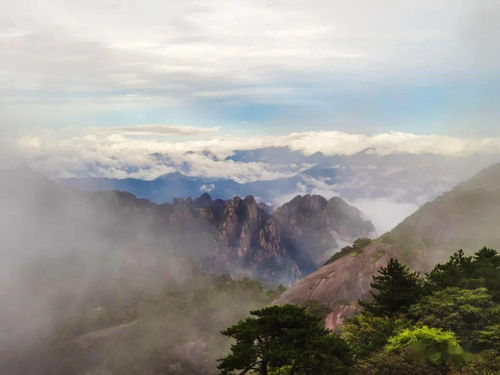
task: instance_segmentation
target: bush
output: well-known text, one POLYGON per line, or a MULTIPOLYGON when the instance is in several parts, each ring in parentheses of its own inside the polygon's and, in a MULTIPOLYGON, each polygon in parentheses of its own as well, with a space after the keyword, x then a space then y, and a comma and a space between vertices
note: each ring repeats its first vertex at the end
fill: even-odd
POLYGON ((404 352, 413 356, 420 361, 429 362, 436 365, 451 362, 455 362, 460 363, 465 361, 467 355, 459 344, 453 332, 446 331, 436 328, 431 328, 424 326, 422 327, 406 329, 389 339, 385 349, 389 352, 403 353, 404 352))
POLYGON ((429 296, 422 298, 420 302, 414 305, 410 308, 409 315, 415 319, 418 325, 426 325, 454 332, 461 343, 466 345, 467 349, 479 349, 480 345, 479 341, 479 336, 474 334, 474 332, 484 329, 485 327, 496 323, 500 323, 500 306, 494 303, 486 288, 480 288, 471 290, 452 287, 438 291, 429 296))
POLYGON ((363 358, 375 351, 382 349, 387 343, 389 338, 393 336, 398 331, 410 324, 403 319, 395 319, 375 316, 368 312, 364 311, 359 314, 347 320, 340 328, 342 338, 352 347, 354 352, 358 358, 363 358))
POLYGON ((362 361, 358 365, 355 370, 355 373, 361 375, 439 375, 443 375, 443 368, 427 363, 419 361, 405 353, 393 353, 382 351, 362 361))

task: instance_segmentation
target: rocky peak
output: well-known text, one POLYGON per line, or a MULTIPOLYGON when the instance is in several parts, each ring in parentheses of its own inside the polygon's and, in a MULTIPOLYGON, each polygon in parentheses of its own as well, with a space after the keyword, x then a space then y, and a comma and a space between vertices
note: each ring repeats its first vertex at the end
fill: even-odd
MULTIPOLYGON (((315 269, 317 254, 329 256, 332 247, 336 245, 332 232, 335 220, 326 220, 329 205, 327 200, 317 195, 298 196, 273 213, 269 207, 249 195, 243 198, 236 196, 229 200, 213 199, 207 192, 196 198, 175 199, 170 203, 157 204, 136 197, 130 193, 116 191, 84 192, 72 187, 60 185, 26 167, 18 170, 6 171, 0 175, 0 189, 7 198, 4 203, 12 206, 12 212, 19 206, 29 207, 30 215, 37 218, 50 212, 52 221, 62 227, 74 225, 75 229, 63 231, 68 233, 80 232, 88 227, 97 227, 104 233, 123 242, 126 249, 153 249, 191 255, 209 271, 226 272, 234 276, 249 276, 272 282, 291 283, 315 269)), ((46 232, 37 235, 49 236, 46 232)))
POLYGON ((199 197, 194 200, 194 204, 197 206, 205 206, 211 203, 212 203, 212 198, 208 193, 204 193, 199 197))
POLYGON ((278 208, 273 215, 273 219, 284 238, 293 257, 300 266, 303 273, 306 274, 316 269, 328 259, 339 246, 339 242, 353 242, 356 238, 370 236, 374 230, 373 224, 365 219, 362 213, 339 198, 333 198, 328 201, 323 197, 318 195, 298 195, 289 202, 278 208))
POLYGON ((209 225, 206 230, 212 231, 213 241, 211 250, 212 256, 204 263, 212 271, 229 273, 237 276, 236 272, 242 272, 247 275, 271 281, 290 282, 315 270, 327 259, 338 246, 337 239, 337 231, 342 234, 342 238, 351 243, 356 237, 368 235, 374 227, 363 218, 360 212, 338 198, 329 201, 318 195, 297 196, 277 209, 273 214, 265 204, 258 203, 252 195, 243 198, 236 196, 228 200, 213 200, 208 193, 197 198, 192 200, 176 200, 173 204, 174 217, 170 222, 184 223, 206 221, 209 225), (337 221, 349 220, 345 223, 337 221))

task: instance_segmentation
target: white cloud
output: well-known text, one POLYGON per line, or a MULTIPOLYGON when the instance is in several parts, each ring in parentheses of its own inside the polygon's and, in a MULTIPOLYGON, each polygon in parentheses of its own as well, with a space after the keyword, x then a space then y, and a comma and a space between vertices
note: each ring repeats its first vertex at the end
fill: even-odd
POLYGON ((204 184, 200 186, 200 191, 204 193, 206 193, 210 192, 215 189, 215 184, 204 184))
MULTIPOLYGON (((205 129, 190 127, 153 127, 135 128, 154 135, 137 137, 127 134, 138 134, 121 128, 115 133, 109 127, 104 134, 80 131, 76 133, 69 130, 65 132, 56 131, 25 134, 17 143, 19 151, 26 159, 48 174, 54 176, 73 174, 124 178, 129 177, 151 179, 172 171, 177 170, 189 175, 219 178, 231 178, 241 182, 260 180, 268 180, 291 176, 311 166, 298 164, 269 165, 264 162, 238 162, 227 158, 237 149, 246 150, 272 146, 284 146, 310 154, 320 151, 328 155, 350 155, 371 148, 380 155, 403 153, 417 154, 426 153, 455 157, 467 156, 478 153, 500 154, 500 138, 475 138, 465 139, 447 136, 425 135, 417 135, 399 132, 392 132, 373 135, 350 134, 336 131, 298 132, 280 136, 228 137, 218 136, 206 136, 205 133, 216 129, 205 129), (180 140, 156 136, 170 131, 177 134, 197 134, 198 138, 190 140, 180 140), (163 155, 163 160, 150 157, 153 154, 163 155)), ((328 195, 333 194, 328 184, 320 180, 308 181, 315 186, 315 192, 328 195)))
POLYGON ((0 61, 0 83, 4 91, 3 95, 16 100, 38 93, 39 100, 53 99, 55 93, 63 94, 68 101, 76 100, 72 94, 84 92, 98 100, 105 94, 126 102, 130 97, 148 99, 157 96, 176 101, 189 101, 196 97, 221 97, 240 95, 258 97, 264 94, 278 99, 291 90, 289 86, 282 86, 285 81, 310 82, 311 76, 322 77, 334 75, 364 77, 369 81, 390 75, 393 79, 408 80, 410 75, 429 74, 449 74, 459 76, 472 67, 477 72, 499 68, 495 45, 497 32, 495 18, 487 15, 498 15, 498 5, 493 1, 444 0, 437 3, 430 0, 406 1, 404 7, 396 0, 347 2, 314 0, 309 2, 295 1, 243 0, 229 3, 216 0, 200 2, 192 0, 182 1, 72 1, 3 0, 2 6, 6 10, 0 19, 0 47, 7 52, 0 61))

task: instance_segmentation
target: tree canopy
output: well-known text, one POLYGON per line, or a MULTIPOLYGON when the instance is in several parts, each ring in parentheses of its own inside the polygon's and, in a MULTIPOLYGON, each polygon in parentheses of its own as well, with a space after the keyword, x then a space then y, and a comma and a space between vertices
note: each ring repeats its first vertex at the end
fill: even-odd
POLYGON ((220 375, 239 374, 254 374, 266 375, 286 370, 288 374, 326 374, 334 373, 346 375, 353 364, 353 359, 348 346, 338 335, 332 334, 324 328, 321 319, 306 312, 304 308, 289 304, 281 306, 273 306, 249 312, 251 316, 224 330, 222 334, 233 338, 237 341, 232 345, 230 354, 219 360, 220 375))
POLYGON ((323 319, 329 307, 313 299, 301 307, 293 305, 273 306, 250 312, 250 316, 225 330, 223 334, 234 339, 230 353, 219 361, 220 375, 325 375, 342 374, 365 375, 409 375, 413 374, 434 375, 495 375, 500 373, 500 312, 499 293, 500 257, 497 251, 485 247, 469 257, 461 250, 452 255, 446 263, 436 265, 428 274, 421 275, 393 258, 372 277, 372 301, 360 301, 360 312, 346 321, 335 334, 324 328, 323 319))
POLYGON ((410 271, 408 267, 395 259, 391 258, 386 266, 380 269, 370 285, 372 289, 371 293, 373 298, 373 302, 366 302, 360 301, 360 305, 372 313, 379 316, 392 316, 400 312, 404 312, 423 295, 423 280, 419 273, 410 271))

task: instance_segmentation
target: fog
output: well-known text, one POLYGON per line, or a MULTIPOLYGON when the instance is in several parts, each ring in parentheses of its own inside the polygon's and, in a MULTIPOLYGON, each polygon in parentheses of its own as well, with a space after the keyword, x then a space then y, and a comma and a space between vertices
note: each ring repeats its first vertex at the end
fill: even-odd
POLYGON ((168 208, 137 199, 130 194, 114 192, 86 193, 56 184, 30 169, 21 167, 13 171, 1 171, 0 176, 0 202, 3 212, 0 218, 1 245, 0 250, 0 372, 7 374, 86 374, 92 371, 116 371, 120 373, 141 374, 157 371, 167 364, 174 366, 167 373, 198 373, 212 373, 226 345, 219 333, 221 329, 243 317, 249 310, 267 302, 265 292, 256 284, 233 281, 229 278, 206 276, 198 266, 206 256, 210 240, 200 227, 197 237, 197 221, 190 223, 189 234, 177 229, 169 231, 163 210, 168 208), (209 347, 209 341, 218 343, 209 347))
POLYGON ((375 227, 378 235, 380 235, 392 229, 404 219, 418 209, 418 206, 409 202, 401 202, 385 197, 380 198, 362 198, 351 202, 352 205, 358 208, 371 220, 375 227))

